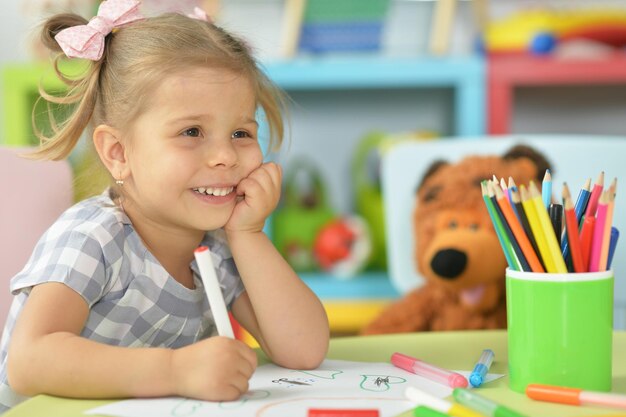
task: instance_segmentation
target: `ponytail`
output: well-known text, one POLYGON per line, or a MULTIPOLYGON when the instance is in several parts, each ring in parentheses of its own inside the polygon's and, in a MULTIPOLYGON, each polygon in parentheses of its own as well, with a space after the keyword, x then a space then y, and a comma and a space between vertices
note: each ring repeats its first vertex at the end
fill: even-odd
POLYGON ((97 100, 99 87, 99 75, 104 59, 91 63, 85 74, 78 78, 67 77, 60 69, 59 64, 64 55, 54 37, 57 33, 66 28, 87 23, 86 19, 74 14, 61 14, 50 17, 44 24, 41 35, 41 39, 44 45, 53 52, 59 53, 54 60, 54 69, 56 74, 68 89, 64 95, 58 96, 48 93, 40 84, 39 89, 40 97, 38 101, 42 99, 48 103, 48 115, 52 131, 51 136, 46 136, 38 127, 35 122, 35 107, 32 114, 32 123, 35 134, 40 140, 39 148, 26 156, 33 159, 58 160, 66 158, 74 148, 83 132, 91 120, 97 100), (50 108, 50 104, 56 104, 74 107, 69 116, 58 124, 50 108))

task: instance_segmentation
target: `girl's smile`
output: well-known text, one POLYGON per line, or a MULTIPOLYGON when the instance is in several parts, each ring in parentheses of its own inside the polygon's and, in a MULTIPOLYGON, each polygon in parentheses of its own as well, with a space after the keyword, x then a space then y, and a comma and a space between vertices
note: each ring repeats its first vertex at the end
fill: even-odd
POLYGON ((192 188, 191 190, 198 199, 205 203, 214 204, 222 204, 227 203, 233 200, 236 196, 236 186, 228 186, 222 187, 214 186, 212 187, 209 186, 205 187, 192 188))

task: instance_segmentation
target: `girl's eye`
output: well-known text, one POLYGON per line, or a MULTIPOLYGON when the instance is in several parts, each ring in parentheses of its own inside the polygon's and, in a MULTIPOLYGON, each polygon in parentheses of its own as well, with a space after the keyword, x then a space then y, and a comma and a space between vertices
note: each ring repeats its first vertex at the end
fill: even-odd
POLYGON ((189 129, 185 129, 182 133, 183 136, 194 137, 199 137, 200 135, 200 129, 196 128, 187 128, 189 129))
POLYGON ((451 220, 448 225, 449 228, 452 229, 456 229, 458 226, 458 222, 457 224, 456 220, 451 220))
POLYGON ((246 131, 242 130, 238 130, 233 133, 232 136, 233 139, 246 138, 251 137, 251 135, 246 131))

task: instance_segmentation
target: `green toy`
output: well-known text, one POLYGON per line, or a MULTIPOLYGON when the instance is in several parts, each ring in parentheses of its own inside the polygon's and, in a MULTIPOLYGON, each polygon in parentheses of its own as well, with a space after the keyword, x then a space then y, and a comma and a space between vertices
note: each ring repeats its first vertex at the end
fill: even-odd
POLYGON ((275 211, 272 217, 272 234, 274 243, 279 251, 296 271, 303 272, 316 269, 316 264, 313 252, 313 243, 320 229, 336 217, 335 213, 327 203, 326 193, 320 173, 314 164, 309 159, 299 159, 292 162, 285 176, 285 188, 282 205, 275 211), (304 187, 300 186, 300 179, 305 179, 307 183, 304 187))
POLYGON ((383 202, 380 181, 380 147, 387 134, 382 132, 372 132, 363 138, 357 146, 352 163, 352 176, 355 189, 355 211, 364 218, 370 229, 372 241, 372 251, 368 266, 373 269, 384 270, 387 264, 386 253, 383 202))

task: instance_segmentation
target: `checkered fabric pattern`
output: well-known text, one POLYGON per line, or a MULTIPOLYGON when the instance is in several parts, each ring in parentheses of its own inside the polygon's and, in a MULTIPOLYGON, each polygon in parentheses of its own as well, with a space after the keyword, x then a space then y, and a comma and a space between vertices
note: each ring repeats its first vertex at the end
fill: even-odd
MULTIPOLYGON (((147 249, 126 215, 111 199, 108 189, 102 195, 85 200, 68 209, 42 236, 24 269, 11 280, 10 289, 14 296, 0 344, 0 414, 25 399, 13 392, 7 383, 6 365, 8 345, 16 321, 34 285, 49 282, 61 282, 77 292, 88 304, 90 312, 80 336, 106 344, 127 347, 162 347, 177 348, 217 334, 215 325, 195 259, 190 265, 194 275, 195 289, 188 289, 176 281, 147 249)), ((226 241, 224 230, 207 232, 202 244, 210 248, 226 304, 229 308, 244 288, 226 241)))

